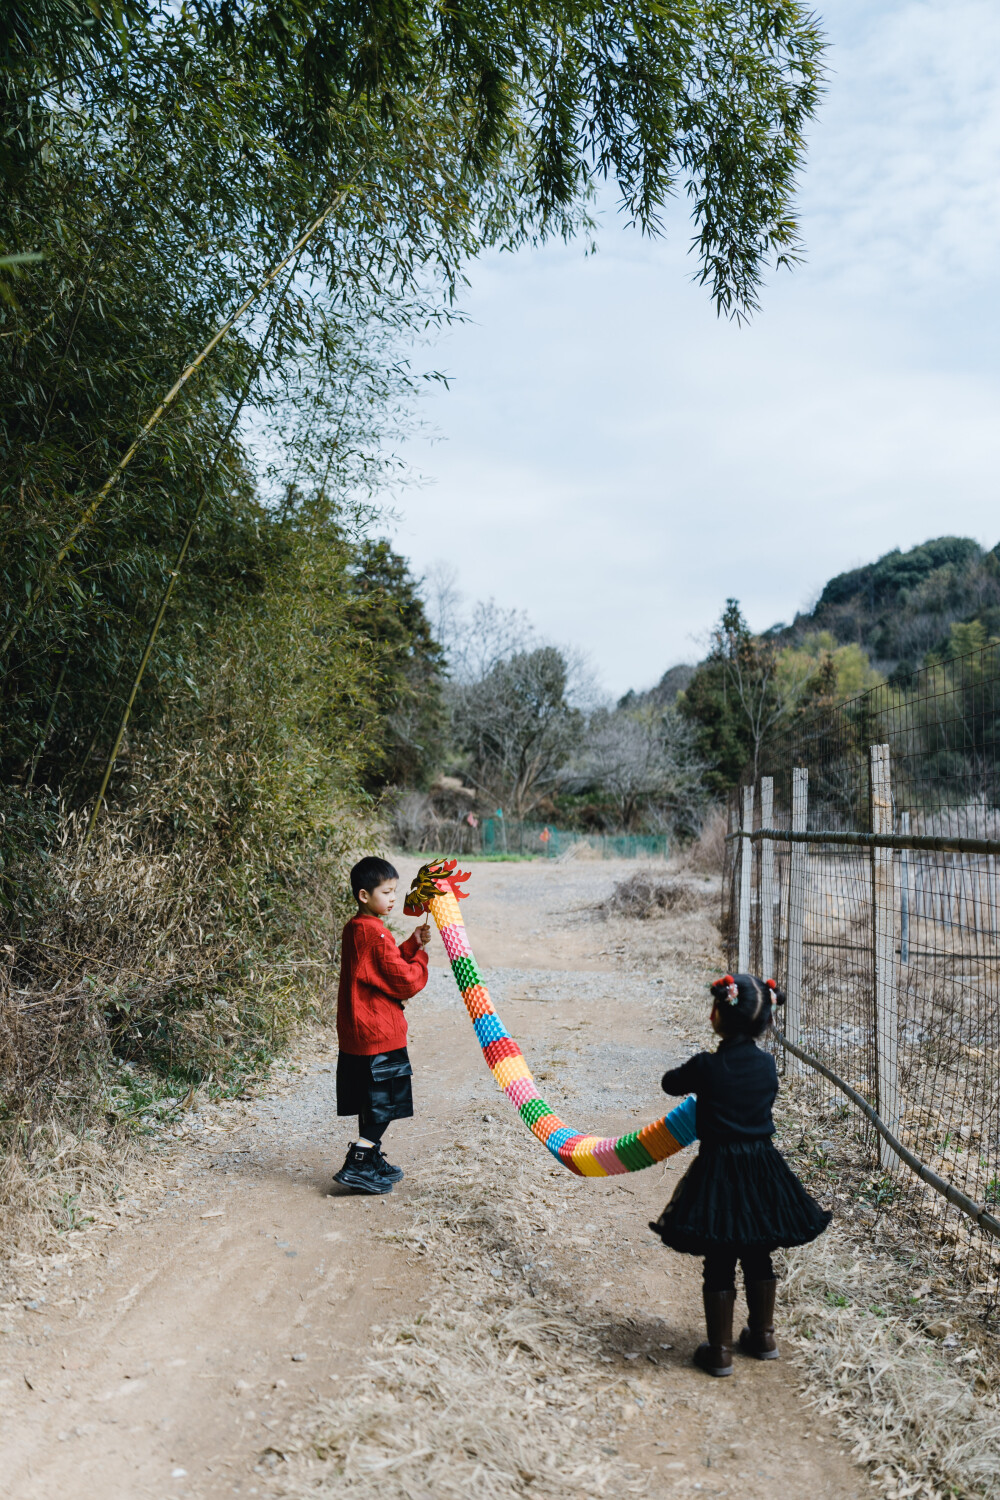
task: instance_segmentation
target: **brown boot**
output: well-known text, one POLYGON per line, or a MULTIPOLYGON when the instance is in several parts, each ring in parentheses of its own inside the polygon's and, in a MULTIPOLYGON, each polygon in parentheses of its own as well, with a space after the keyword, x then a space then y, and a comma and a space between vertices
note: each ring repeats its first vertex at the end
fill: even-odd
POLYGON ((780 1357, 774 1330, 774 1312, 777 1281, 773 1278, 768 1280, 744 1281, 748 1311, 748 1324, 740 1333, 739 1344, 743 1353, 760 1360, 772 1360, 780 1357))
POLYGON ((732 1355, 733 1317, 736 1291, 710 1291, 703 1288, 703 1298, 708 1339, 696 1349, 693 1358, 696 1365, 710 1375, 717 1377, 730 1376, 733 1370, 732 1355))

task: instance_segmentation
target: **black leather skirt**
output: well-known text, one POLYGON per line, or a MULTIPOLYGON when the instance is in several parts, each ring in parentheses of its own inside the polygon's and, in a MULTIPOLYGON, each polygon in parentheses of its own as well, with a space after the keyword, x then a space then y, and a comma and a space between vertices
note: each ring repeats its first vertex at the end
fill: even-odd
POLYGON ((367 1114, 374 1125, 386 1124, 393 1120, 411 1117, 413 1113, 411 1077, 412 1069, 406 1047, 373 1055, 339 1054, 337 1066, 337 1112, 339 1116, 367 1114))

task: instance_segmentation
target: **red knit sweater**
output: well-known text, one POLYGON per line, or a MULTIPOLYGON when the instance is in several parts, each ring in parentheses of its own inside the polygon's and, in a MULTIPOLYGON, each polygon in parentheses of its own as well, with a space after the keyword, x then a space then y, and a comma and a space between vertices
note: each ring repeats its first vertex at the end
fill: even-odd
POLYGON ((338 1041, 342 1052, 357 1055, 373 1055, 406 1047, 407 1023, 399 1001, 409 999, 423 989, 427 982, 428 957, 414 934, 399 947, 379 917, 360 913, 349 922, 343 930, 337 1016, 338 1041))

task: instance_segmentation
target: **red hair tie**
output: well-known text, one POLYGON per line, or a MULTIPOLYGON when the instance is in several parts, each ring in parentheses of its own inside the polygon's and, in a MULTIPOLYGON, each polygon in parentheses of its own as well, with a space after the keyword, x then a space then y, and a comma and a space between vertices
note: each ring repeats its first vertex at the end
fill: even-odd
POLYGON ((712 990, 721 989, 724 985, 726 988, 726 994, 720 998, 725 998, 730 1005, 735 1005, 738 1000, 738 988, 734 977, 730 974, 726 974, 711 986, 712 990))
POLYGON ((777 985, 775 980, 772 978, 765 981, 767 987, 773 991, 777 991, 777 985))

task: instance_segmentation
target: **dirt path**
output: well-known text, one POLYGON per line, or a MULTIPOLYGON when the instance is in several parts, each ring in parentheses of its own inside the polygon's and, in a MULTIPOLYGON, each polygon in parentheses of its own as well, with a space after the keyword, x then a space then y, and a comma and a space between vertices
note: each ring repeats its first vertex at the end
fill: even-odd
MULTIPOLYGON (((330 1173, 342 1160, 351 1122, 336 1120, 332 1043, 302 1050, 296 1072, 249 1106, 232 1106, 221 1125, 178 1141, 164 1173, 170 1189, 115 1230, 96 1229, 39 1273, 34 1295, 0 1313, 0 1431, 5 1493, 15 1500, 49 1500, 64 1489, 78 1500, 135 1500, 265 1493, 290 1429, 364 1365, 374 1333, 392 1319, 411 1317, 429 1298, 425 1266, 404 1247, 424 1166, 453 1141, 461 1119, 509 1109, 488 1077, 436 939, 431 984, 410 1010, 417 1118, 392 1128, 387 1144, 408 1178, 389 1198, 329 1197, 330 1173)), ((551 1236, 535 1268, 510 1274, 513 1293, 601 1315, 608 1372, 641 1371, 677 1415, 668 1425, 645 1414, 644 1402, 602 1422, 602 1452, 624 1453, 650 1475, 648 1494, 785 1495, 846 1500, 869 1490, 832 1430, 801 1402, 795 1365, 740 1362, 733 1380, 712 1383, 687 1363, 701 1328, 698 1264, 663 1251, 648 1230, 684 1164, 683 1157, 665 1168, 604 1181, 553 1180, 567 1233, 551 1236)), ((690 998, 711 959, 708 923, 698 914, 658 925, 601 923, 590 909, 628 865, 479 865, 465 911, 474 945, 504 1019, 569 1123, 610 1133, 663 1112, 657 1081, 664 1066, 701 1043, 703 1001, 690 998)), ((520 1145, 548 1173, 546 1154, 525 1135, 520 1145)))

